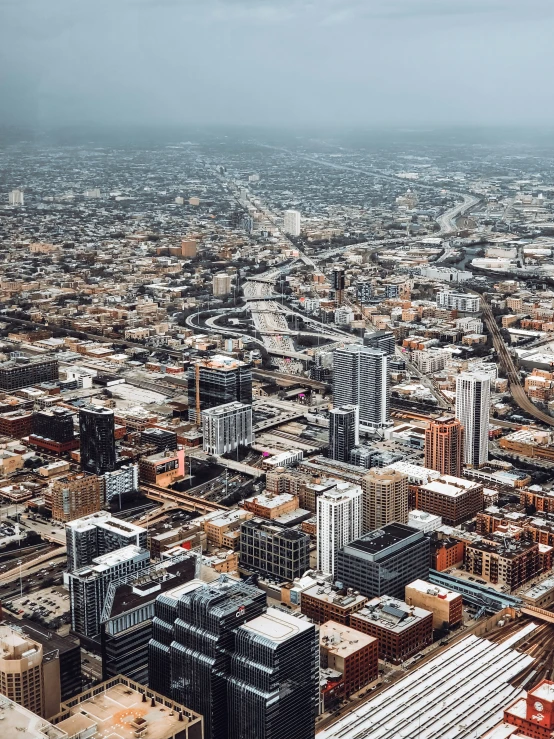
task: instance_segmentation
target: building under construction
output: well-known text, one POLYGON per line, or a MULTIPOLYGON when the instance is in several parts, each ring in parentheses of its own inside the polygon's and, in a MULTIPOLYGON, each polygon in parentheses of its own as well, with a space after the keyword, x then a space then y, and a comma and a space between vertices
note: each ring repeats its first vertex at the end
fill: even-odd
POLYGON ((216 406, 236 401, 246 404, 252 404, 252 369, 250 364, 222 355, 216 355, 191 365, 188 370, 188 390, 189 420, 199 423, 202 411, 216 406))

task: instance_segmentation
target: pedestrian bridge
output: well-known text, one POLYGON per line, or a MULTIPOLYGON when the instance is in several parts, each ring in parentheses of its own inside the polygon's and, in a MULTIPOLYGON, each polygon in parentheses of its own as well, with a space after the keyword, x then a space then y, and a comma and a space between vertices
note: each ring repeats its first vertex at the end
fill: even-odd
POLYGON ((554 624, 554 612, 550 611, 530 605, 526 605, 521 608, 521 613, 550 623, 554 624))

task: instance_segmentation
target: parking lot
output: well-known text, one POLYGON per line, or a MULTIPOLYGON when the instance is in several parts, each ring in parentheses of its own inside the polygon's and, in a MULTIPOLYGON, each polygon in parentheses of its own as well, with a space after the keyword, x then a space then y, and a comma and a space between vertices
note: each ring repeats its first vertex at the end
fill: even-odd
MULTIPOLYGON (((34 618, 47 625, 61 618, 64 622, 69 618, 70 608, 69 594, 64 587, 55 585, 38 590, 34 590, 30 593, 24 594, 22 598, 18 597, 4 603, 4 607, 10 610, 16 617, 27 618, 34 618)), ((47 567, 42 572, 46 576, 51 568, 47 567)))

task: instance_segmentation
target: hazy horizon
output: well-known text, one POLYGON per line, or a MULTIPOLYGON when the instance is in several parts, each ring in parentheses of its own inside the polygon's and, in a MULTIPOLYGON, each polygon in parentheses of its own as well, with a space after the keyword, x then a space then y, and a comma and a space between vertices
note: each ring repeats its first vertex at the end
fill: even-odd
POLYGON ((554 4, 549 0, 327 0, 121 0, 87 3, 75 0, 0 0, 0 125, 25 125, 30 127, 89 126, 193 126, 210 125, 321 128, 478 126, 551 126, 554 121, 554 98, 550 92, 554 55, 554 4))

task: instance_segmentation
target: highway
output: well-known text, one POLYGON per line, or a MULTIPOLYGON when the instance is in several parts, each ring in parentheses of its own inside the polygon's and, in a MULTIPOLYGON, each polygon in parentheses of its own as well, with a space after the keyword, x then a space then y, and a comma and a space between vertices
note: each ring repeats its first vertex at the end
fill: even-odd
POLYGON ((463 202, 446 211, 436 219, 439 225, 441 234, 453 232, 457 231, 456 223, 456 219, 480 202, 479 198, 478 198, 468 194, 463 195, 463 202))

